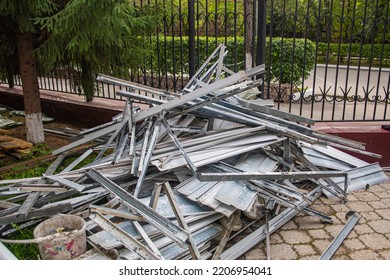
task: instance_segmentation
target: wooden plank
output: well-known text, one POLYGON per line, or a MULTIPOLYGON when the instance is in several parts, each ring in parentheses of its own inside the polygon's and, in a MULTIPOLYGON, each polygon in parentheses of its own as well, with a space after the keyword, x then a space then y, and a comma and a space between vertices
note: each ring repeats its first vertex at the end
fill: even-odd
POLYGON ((21 139, 16 138, 12 138, 14 139, 10 142, 18 145, 20 149, 25 149, 30 148, 34 145, 32 143, 25 141, 21 139))
POLYGON ((18 144, 12 143, 14 142, 8 141, 10 142, 0 142, 0 148, 2 148, 4 150, 10 150, 20 148, 18 144))
POLYGON ((11 135, 12 133, 10 131, 2 129, 0 129, 0 135, 11 135))
POLYGON ((5 142, 13 140, 13 137, 0 135, 0 142, 5 142))

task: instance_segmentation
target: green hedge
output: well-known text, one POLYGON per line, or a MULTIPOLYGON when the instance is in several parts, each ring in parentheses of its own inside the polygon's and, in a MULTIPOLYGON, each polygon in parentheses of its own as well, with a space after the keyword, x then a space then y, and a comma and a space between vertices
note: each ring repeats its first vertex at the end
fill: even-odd
POLYGON ((331 63, 336 62, 338 58, 340 63, 347 63, 348 57, 355 58, 359 58, 361 53, 361 59, 366 63, 370 61, 375 65, 379 65, 382 60, 382 66, 390 66, 390 44, 384 44, 386 45, 378 44, 367 44, 362 46, 361 48, 360 44, 340 44, 340 51, 339 48, 339 44, 335 43, 328 44, 326 43, 318 43, 318 53, 317 62, 326 62, 327 53, 329 52, 329 59, 331 63), (382 47, 383 49, 383 55, 382 52, 382 47))
MULTIPOLYGON (((315 65, 315 46, 310 40, 300 39, 291 39, 273 38, 271 49, 271 64, 269 61, 269 55, 270 43, 268 39, 266 42, 266 62, 267 74, 269 65, 272 65, 269 71, 271 81, 278 81, 285 83, 299 84, 302 78, 306 78, 315 65)), ((151 40, 154 56, 152 60, 153 71, 158 71, 172 73, 189 73, 188 60, 188 52, 189 46, 188 37, 158 37, 151 40)), ((196 51, 199 63, 203 63, 219 43, 223 43, 227 46, 228 54, 225 62, 231 70, 242 70, 244 67, 244 41, 243 37, 230 37, 226 38, 204 37, 198 37, 196 41, 196 51), (235 69, 233 65, 237 65, 235 69)))

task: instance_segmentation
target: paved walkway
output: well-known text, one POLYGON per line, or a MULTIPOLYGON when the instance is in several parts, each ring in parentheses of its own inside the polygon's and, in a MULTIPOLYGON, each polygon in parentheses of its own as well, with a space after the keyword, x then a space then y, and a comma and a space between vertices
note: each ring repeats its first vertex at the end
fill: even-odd
MULTIPOLYGON (((334 220, 334 224, 326 224, 313 217, 302 214, 300 214, 277 231, 271 235, 271 259, 280 260, 317 260, 336 236, 342 229, 346 222, 345 216, 348 211, 353 210, 362 216, 357 224, 338 249, 332 259, 337 260, 390 260, 390 182, 370 187, 367 191, 360 190, 348 195, 348 201, 345 205, 337 199, 327 199, 324 195, 312 205, 313 208, 329 215, 334 220)), ((266 251, 264 241, 243 256, 243 259, 266 259, 266 251)), ((390 177, 390 172, 386 174, 390 177)))

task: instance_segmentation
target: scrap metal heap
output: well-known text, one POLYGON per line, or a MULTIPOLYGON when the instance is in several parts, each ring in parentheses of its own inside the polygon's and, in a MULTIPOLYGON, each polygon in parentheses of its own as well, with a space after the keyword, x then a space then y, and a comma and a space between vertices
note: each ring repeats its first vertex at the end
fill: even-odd
POLYGON ((332 223, 332 218, 311 208, 311 204, 322 195, 346 201, 349 192, 387 181, 387 177, 378 164, 369 164, 340 150, 378 157, 379 155, 364 151, 364 144, 313 131, 309 126, 313 124, 312 120, 273 109, 261 100, 246 100, 240 97, 262 84, 260 75, 264 73, 264 64, 235 74, 223 64, 227 49, 221 44, 206 61, 180 93, 170 93, 101 74, 97 79, 124 88, 116 93, 126 99, 124 111, 110 122, 82 132, 68 145, 54 151, 58 158, 40 178, 33 178, 1 181, 0 194, 13 196, 0 202, 0 231, 3 238, 14 231, 10 223, 17 223, 22 227, 33 225, 45 218, 60 213, 69 213, 82 216, 87 220, 88 241, 94 248, 80 258, 85 259, 236 259, 265 239, 269 253, 269 236, 299 213, 314 216, 321 222, 332 223), (57 174, 57 167, 72 149, 91 142, 98 143, 57 174), (74 169, 80 162, 95 151, 97 155, 93 162, 79 169, 74 169), (150 104, 147 110, 139 110, 138 103, 150 104), (232 245, 229 241, 240 234, 241 240, 232 245))

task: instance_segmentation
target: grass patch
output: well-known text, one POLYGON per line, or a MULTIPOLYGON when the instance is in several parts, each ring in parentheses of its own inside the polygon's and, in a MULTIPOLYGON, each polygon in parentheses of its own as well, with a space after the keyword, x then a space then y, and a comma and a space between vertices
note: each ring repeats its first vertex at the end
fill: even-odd
MULTIPOLYGON (((22 244, 8 243, 4 243, 5 246, 20 260, 35 260, 39 259, 39 250, 37 244, 22 244)), ((30 227, 21 229, 15 224, 11 225, 17 231, 9 237, 9 239, 16 240, 32 239, 34 238, 33 233, 34 228, 30 227)))

